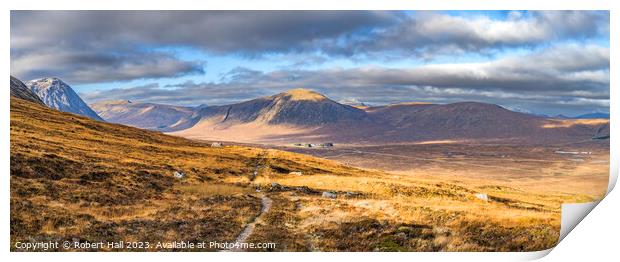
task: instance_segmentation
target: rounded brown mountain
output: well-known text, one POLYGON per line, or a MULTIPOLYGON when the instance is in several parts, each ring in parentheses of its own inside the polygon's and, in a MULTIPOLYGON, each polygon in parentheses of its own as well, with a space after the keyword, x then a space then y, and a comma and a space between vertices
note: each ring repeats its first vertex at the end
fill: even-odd
POLYGON ((365 118, 366 114, 363 110, 350 106, 340 104, 314 91, 303 89, 295 89, 272 96, 263 97, 232 105, 211 107, 203 108, 200 112, 203 118, 222 117, 221 123, 240 123, 257 122, 269 124, 287 124, 305 126, 314 126, 346 121, 358 121, 365 118))

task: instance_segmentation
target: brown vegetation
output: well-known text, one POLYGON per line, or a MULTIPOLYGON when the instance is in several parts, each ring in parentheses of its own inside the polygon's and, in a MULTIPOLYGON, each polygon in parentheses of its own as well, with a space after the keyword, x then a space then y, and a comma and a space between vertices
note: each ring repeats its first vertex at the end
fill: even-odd
POLYGON ((285 151, 238 146, 212 148, 203 143, 124 126, 93 121, 86 118, 53 110, 27 101, 11 98, 11 242, 56 240, 83 241, 232 241, 261 211, 261 193, 273 200, 273 206, 262 218, 249 238, 249 242, 273 242, 278 245, 273 250, 308 251, 313 250, 336 251, 514 251, 546 249, 556 244, 559 234, 560 204, 566 201, 587 201, 595 198, 589 195, 552 192, 533 192, 492 184, 473 184, 438 181, 409 175, 355 168, 333 161, 285 151), (337 194, 336 200, 320 197, 323 190, 337 194), (489 202, 475 198, 474 193, 489 193, 489 202), (185 173, 183 178, 174 177, 174 171, 185 173), (290 174, 294 171, 301 171, 302 175, 290 174))

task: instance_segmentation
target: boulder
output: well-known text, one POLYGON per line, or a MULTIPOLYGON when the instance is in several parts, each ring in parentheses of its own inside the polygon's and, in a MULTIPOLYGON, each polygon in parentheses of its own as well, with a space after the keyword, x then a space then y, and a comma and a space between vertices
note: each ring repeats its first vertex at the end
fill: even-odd
POLYGON ((283 186, 278 183, 272 182, 269 189, 271 191, 279 191, 284 190, 287 188, 283 186))
POLYGON ((345 196, 349 198, 357 197, 361 195, 360 193, 354 192, 346 192, 345 196))
POLYGON ((295 190, 302 193, 309 194, 314 194, 318 193, 318 192, 306 186, 302 186, 300 187, 296 187, 295 190))
POLYGON ((186 174, 180 171, 175 171, 174 170, 173 175, 175 178, 179 178, 180 179, 185 178, 186 174))
POLYGON ((484 193, 479 193, 475 194, 475 197, 479 199, 484 201, 488 201, 489 199, 488 200, 488 195, 484 193))
POLYGON ((335 199, 337 198, 337 194, 332 192, 328 192, 326 191, 322 193, 322 197, 324 198, 335 199))

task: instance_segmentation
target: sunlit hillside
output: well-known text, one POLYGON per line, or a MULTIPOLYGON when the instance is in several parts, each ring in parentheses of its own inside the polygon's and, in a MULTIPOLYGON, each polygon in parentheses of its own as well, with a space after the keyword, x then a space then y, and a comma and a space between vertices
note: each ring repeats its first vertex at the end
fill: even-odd
POLYGON ((478 187, 418 179, 414 176, 388 174, 378 171, 357 169, 329 160, 277 150, 203 143, 120 125, 95 121, 79 116, 61 112, 17 98, 11 98, 11 242, 30 240, 113 241, 219 241, 234 242, 249 224, 255 226, 243 241, 252 242, 273 242, 277 244, 272 250, 360 250, 370 251, 541 250, 555 245, 559 237, 560 204, 567 201, 587 201, 593 198, 585 195, 532 193, 508 187, 495 187, 486 191, 487 201, 476 196, 480 191, 478 187), (270 208, 263 207, 268 201, 270 208))

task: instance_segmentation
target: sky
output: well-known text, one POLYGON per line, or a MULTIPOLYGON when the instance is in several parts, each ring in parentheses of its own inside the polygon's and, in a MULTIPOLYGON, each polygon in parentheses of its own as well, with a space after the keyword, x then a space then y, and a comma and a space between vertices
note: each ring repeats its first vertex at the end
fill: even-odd
POLYGON ((336 101, 377 105, 411 101, 446 103, 473 101, 498 104, 512 110, 538 114, 571 116, 594 112, 609 112, 609 11, 11 11, 11 74, 24 81, 44 77, 58 77, 74 88, 87 103, 109 100, 127 100, 189 106, 228 104, 274 94, 294 88, 307 88, 320 92, 336 101))

